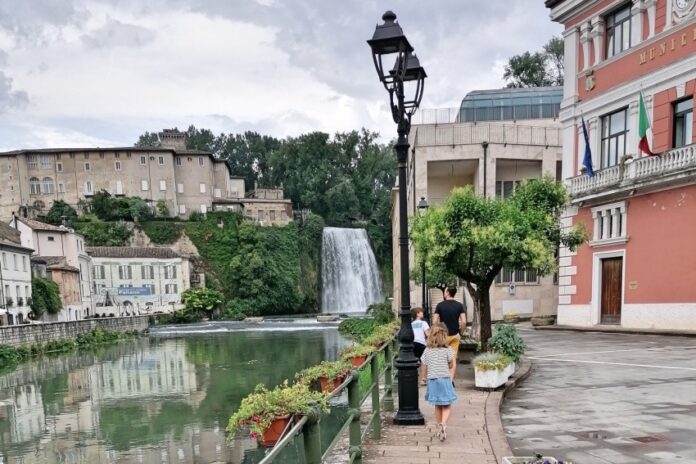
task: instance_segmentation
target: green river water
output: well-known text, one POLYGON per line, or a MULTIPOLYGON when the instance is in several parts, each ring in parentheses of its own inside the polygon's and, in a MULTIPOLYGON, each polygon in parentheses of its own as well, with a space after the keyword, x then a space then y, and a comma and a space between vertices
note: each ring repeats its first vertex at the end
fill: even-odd
MULTIPOLYGON (((230 444, 226 443, 225 428, 230 417, 244 396, 260 382, 272 386, 292 377, 298 370, 326 359, 335 360, 339 349, 348 342, 337 333, 336 327, 306 327, 296 330, 291 323, 268 329, 243 329, 232 324, 219 323, 195 327, 187 333, 159 328, 160 336, 145 337, 88 353, 82 352, 38 359, 0 376, 0 464, 106 463, 217 463, 254 464, 264 455, 255 442, 245 437, 238 437, 230 444)), ((299 462, 297 444, 280 462, 286 463, 299 462)), ((322 420, 323 433, 328 436, 335 424, 322 420)))

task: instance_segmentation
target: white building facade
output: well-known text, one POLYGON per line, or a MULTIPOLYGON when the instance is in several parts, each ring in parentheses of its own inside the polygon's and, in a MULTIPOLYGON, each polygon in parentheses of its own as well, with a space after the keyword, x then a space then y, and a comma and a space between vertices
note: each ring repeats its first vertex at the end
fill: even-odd
POLYGON ((32 249, 21 245, 20 234, 15 230, 6 224, 0 222, 0 325, 13 325, 27 322, 31 303, 31 266, 30 261, 32 249))
MULTIPOLYGON (((91 259, 86 252, 85 241, 84 237, 73 230, 64 226, 57 226, 18 216, 13 216, 10 225, 21 233, 21 245, 34 250, 34 256, 64 261, 64 265, 73 268, 79 272, 79 301, 71 300, 70 308, 65 308, 66 314, 59 314, 57 320, 78 320, 91 315, 94 307, 92 295, 91 268, 91 259)), ((66 288, 61 288, 61 292, 69 290, 66 288)), ((60 287, 63 282, 58 282, 60 287)))
POLYGON ((170 312, 181 307, 182 293, 190 287, 190 268, 189 261, 168 248, 110 247, 93 247, 86 249, 93 262, 93 275, 96 315, 113 316, 144 314, 160 312, 170 312))

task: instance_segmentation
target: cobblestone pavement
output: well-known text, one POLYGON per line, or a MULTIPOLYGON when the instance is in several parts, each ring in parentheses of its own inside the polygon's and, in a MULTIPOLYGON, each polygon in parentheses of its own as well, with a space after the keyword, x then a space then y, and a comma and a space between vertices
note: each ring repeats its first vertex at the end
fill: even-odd
POLYGON ((506 397, 502 412, 503 425, 513 452, 518 456, 529 455, 535 452, 572 460, 577 464, 696 463, 696 339, 671 336, 558 331, 535 331, 529 326, 519 326, 520 330, 528 345, 528 355, 533 361, 532 375, 506 397))

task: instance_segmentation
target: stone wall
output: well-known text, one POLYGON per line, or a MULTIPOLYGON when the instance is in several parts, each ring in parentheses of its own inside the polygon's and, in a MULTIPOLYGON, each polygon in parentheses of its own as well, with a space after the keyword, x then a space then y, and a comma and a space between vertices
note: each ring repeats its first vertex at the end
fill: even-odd
POLYGON ((148 316, 125 317, 94 319, 65 322, 7 326, 0 327, 0 344, 12 346, 30 345, 36 343, 46 343, 50 341, 72 338, 90 331, 99 326, 110 331, 121 331, 134 330, 143 331, 148 328, 148 316))

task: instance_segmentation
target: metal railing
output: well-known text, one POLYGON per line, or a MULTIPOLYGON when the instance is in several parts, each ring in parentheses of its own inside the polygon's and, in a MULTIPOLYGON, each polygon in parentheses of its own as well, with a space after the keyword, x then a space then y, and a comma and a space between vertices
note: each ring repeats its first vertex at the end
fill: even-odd
POLYGON ((636 184, 646 181, 659 180, 672 175, 679 175, 690 169, 696 168, 696 145, 689 145, 662 154, 658 156, 647 156, 628 162, 596 171, 592 177, 583 174, 569 179, 567 183, 570 196, 575 198, 614 189, 627 188, 633 188, 636 184))
POLYGON ((419 108, 417 112, 412 115, 411 125, 444 124, 453 123, 509 121, 518 121, 540 119, 558 119, 561 103, 529 103, 531 104, 499 105, 484 107, 475 107, 419 108))
POLYGON ((328 397, 338 397, 347 388, 348 408, 347 418, 343 423, 331 442, 322 453, 320 423, 321 413, 317 408, 311 413, 302 417, 268 453, 258 464, 269 464, 274 462, 295 437, 301 434, 303 439, 305 464, 322 464, 330 457, 346 430, 349 438, 348 455, 348 463, 362 464, 362 444, 368 433, 375 439, 381 439, 381 427, 380 416, 382 403, 385 411, 393 411, 393 363, 396 351, 396 338, 383 345, 368 357, 364 363, 353 371, 328 397), (360 373, 369 365, 371 380, 369 388, 361 395, 359 380, 360 373), (368 399, 372 400, 369 418, 363 430, 361 426, 361 408, 368 399), (380 379, 383 379, 384 395, 380 399, 380 379), (382 352, 384 356, 384 367, 380 370, 379 362, 382 352))
POLYGON ((412 132, 414 136, 414 147, 479 144, 483 142, 502 144, 540 146, 548 147, 550 146, 561 147, 562 141, 561 127, 538 125, 530 125, 495 122, 486 122, 482 123, 457 123, 437 125, 423 125, 413 127, 412 132))

